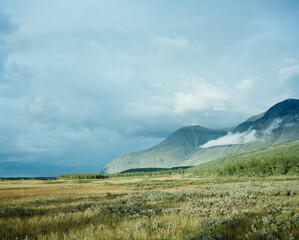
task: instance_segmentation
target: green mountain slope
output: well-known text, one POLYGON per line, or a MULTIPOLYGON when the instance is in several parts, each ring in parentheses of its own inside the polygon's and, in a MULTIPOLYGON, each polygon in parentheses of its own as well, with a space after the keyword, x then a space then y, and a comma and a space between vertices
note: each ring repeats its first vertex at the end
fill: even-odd
POLYGON ((257 141, 244 144, 227 145, 200 149, 193 154, 193 155, 189 157, 189 159, 181 163, 181 166, 195 166, 205 162, 208 162, 214 159, 226 156, 232 154, 246 152, 250 151, 267 147, 271 145, 269 142, 262 142, 257 141))
POLYGON ((276 173, 281 174, 290 172, 299 174, 299 141, 293 141, 295 142, 286 143, 278 145, 268 147, 264 149, 229 155, 225 157, 219 158, 199 165, 188 169, 186 171, 205 175, 214 174, 230 175, 239 174, 253 174, 251 175, 260 174, 274 174, 276 173))

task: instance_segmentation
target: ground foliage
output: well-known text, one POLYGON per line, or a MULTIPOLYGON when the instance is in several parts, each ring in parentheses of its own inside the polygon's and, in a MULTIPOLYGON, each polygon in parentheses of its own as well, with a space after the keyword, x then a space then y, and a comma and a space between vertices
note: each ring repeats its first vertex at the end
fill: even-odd
POLYGON ((299 239, 299 177, 293 176, 267 177, 230 177, 200 178, 193 175, 181 175, 177 174, 163 177, 129 177, 92 180, 11 181, 0 181, 0 239, 78 239, 82 240, 101 239, 299 239))
POLYGON ((231 176, 235 175, 240 176, 244 175, 249 176, 259 176, 282 175, 284 174, 299 175, 299 141, 294 141, 296 142, 292 142, 274 146, 264 149, 230 155, 205 163, 199 165, 195 167, 189 169, 186 171, 195 173, 199 175, 204 175, 208 176, 210 175, 231 176))
POLYGON ((98 173, 99 174, 93 173, 66 173, 68 174, 64 174, 58 175, 57 179, 69 180, 78 179, 101 179, 108 178, 108 175, 106 175, 98 173))

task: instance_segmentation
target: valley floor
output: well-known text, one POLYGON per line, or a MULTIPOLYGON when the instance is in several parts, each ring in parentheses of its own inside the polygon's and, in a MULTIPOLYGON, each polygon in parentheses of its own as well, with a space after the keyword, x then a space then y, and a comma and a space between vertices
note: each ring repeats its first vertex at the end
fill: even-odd
POLYGON ((78 239, 82 240, 101 239, 291 239, 299 239, 299 177, 293 176, 285 176, 261 178, 255 177, 198 178, 192 175, 173 175, 162 177, 139 177, 92 180, 8 181, 0 181, 0 239, 78 239))

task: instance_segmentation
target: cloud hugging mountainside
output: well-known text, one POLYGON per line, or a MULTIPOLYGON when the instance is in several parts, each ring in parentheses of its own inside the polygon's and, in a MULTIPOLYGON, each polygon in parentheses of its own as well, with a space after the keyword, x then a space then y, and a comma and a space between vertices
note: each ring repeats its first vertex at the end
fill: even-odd
POLYGON ((239 125, 228 129, 218 130, 214 130, 198 126, 188 126, 179 129, 166 139, 152 148, 140 152, 130 153, 113 160, 104 167, 102 173, 117 173, 128 169, 137 168, 162 167, 167 168, 178 166, 194 166, 229 154, 249 151, 299 139, 299 99, 289 99, 276 104, 264 113, 251 117, 239 125))

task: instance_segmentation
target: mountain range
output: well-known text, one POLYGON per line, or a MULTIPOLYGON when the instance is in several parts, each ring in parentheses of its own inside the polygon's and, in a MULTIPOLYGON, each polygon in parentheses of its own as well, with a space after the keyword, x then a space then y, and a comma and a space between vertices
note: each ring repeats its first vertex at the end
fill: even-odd
POLYGON ((288 99, 274 105, 266 112, 251 117, 244 122, 235 127, 221 130, 216 130, 210 129, 200 126, 188 126, 180 128, 163 141, 156 145, 146 150, 127 154, 113 160, 103 168, 102 173, 118 173, 129 169, 142 168, 169 168, 181 166, 196 166, 202 163, 232 154, 250 151, 288 142, 299 140, 299 99, 288 99))

